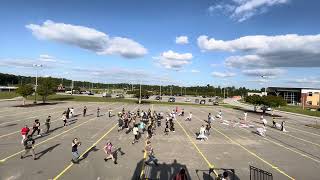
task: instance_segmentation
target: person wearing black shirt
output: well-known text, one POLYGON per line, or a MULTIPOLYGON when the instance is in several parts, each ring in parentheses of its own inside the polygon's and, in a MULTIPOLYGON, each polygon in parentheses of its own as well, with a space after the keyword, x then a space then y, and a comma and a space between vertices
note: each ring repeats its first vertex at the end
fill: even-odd
POLYGON ((28 134, 27 139, 25 139, 23 145, 24 143, 25 150, 23 154, 22 154, 20 158, 23 159, 24 157, 25 156, 26 156, 30 151, 35 161, 37 159, 35 155, 34 148, 35 141, 30 134, 29 136, 28 134))
POLYGON ((40 123, 38 119, 36 119, 33 126, 33 131, 32 131, 31 135, 32 137, 37 130, 37 135, 40 136, 41 136, 40 133, 40 123))
POLYGON ((77 139, 79 138, 74 138, 74 140, 72 142, 72 154, 73 156, 71 161, 74 163, 78 162, 79 157, 78 148, 81 144, 81 142, 77 139))
POLYGON ((84 106, 83 111, 83 117, 85 117, 86 116, 87 108, 88 107, 84 106))

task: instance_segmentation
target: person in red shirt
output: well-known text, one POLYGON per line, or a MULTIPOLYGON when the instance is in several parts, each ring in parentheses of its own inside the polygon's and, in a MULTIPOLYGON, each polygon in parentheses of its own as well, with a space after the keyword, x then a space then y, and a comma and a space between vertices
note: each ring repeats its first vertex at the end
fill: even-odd
POLYGON ((22 139, 21 144, 23 144, 25 139, 26 139, 27 136, 30 130, 26 124, 25 127, 24 126, 21 130, 22 139))

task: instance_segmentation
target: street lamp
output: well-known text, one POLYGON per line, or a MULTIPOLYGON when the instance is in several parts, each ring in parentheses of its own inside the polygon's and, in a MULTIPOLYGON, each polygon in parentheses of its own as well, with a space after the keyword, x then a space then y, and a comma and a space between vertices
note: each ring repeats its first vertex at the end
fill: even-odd
POLYGON ((38 79, 38 68, 40 68, 44 66, 41 64, 34 64, 33 67, 34 67, 36 71, 36 75, 35 90, 35 98, 34 103, 37 103, 37 93, 38 79))
MULTIPOLYGON (((265 75, 260 75, 262 76, 260 77, 265 79, 265 86, 267 86, 267 76, 265 75)), ((266 96, 267 95, 266 88, 268 87, 263 88, 265 89, 265 91, 264 95, 266 96)))

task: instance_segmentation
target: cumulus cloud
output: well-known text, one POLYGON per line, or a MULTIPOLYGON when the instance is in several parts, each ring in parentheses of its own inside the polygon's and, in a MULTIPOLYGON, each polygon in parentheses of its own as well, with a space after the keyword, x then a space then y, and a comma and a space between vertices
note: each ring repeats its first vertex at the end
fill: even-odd
POLYGON ((194 69, 192 69, 191 72, 194 73, 199 73, 201 71, 194 69))
POLYGON ((276 69, 247 69, 242 71, 242 73, 248 76, 264 76, 269 77, 278 76, 285 73, 286 71, 284 69, 280 69, 274 68, 276 69))
POLYGON ((176 42, 175 40, 176 44, 188 44, 189 42, 188 41, 188 37, 186 36, 179 36, 177 37, 176 38, 176 42))
POLYGON ((251 67, 262 67, 266 68, 277 67, 320 67, 320 34, 314 35, 308 35, 286 34, 288 35, 267 36, 263 35, 247 36, 232 40, 227 41, 221 40, 217 40, 213 38, 209 39, 208 36, 203 35, 198 37, 198 45, 202 51, 226 51, 234 53, 241 53, 241 55, 234 55, 229 57, 225 60, 225 64, 230 67, 244 68, 251 67))
POLYGON ((220 11, 229 16, 230 18, 235 20, 239 22, 242 22, 249 19, 254 16, 260 14, 267 12, 270 7, 279 5, 288 4, 290 0, 234 0, 229 3, 223 3, 214 5, 209 7, 208 10, 211 14, 217 11, 220 11))
POLYGON ((287 80, 286 83, 295 84, 301 84, 299 85, 304 84, 308 85, 311 84, 320 84, 320 80, 319 80, 314 77, 308 77, 310 78, 305 78, 291 79, 287 80))
POLYGON ((91 28, 69 24, 61 23, 57 23, 50 20, 46 20, 42 25, 32 24, 26 25, 26 28, 32 31, 32 34, 36 37, 41 40, 50 40, 74 46, 94 52, 100 55, 111 55, 116 54, 126 58, 135 58, 143 56, 147 53, 147 49, 137 42, 131 39, 122 37, 109 37, 109 35, 91 28))
POLYGON ((182 68, 183 66, 191 63, 191 58, 192 60, 193 56, 191 53, 178 53, 171 50, 164 52, 158 57, 154 57, 154 59, 156 59, 160 65, 167 69, 175 69, 177 70, 182 68))
POLYGON ((212 72, 212 76, 220 78, 226 78, 235 76, 237 74, 230 72, 212 72))

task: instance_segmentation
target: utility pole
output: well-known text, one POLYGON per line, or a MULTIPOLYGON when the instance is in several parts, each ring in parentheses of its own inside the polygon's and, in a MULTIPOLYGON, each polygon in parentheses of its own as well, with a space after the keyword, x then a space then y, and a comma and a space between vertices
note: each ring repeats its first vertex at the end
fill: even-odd
POLYGON ((140 93, 139 100, 139 104, 141 104, 141 79, 140 81, 140 93))
POLYGON ((36 71, 36 75, 35 90, 35 98, 34 103, 37 103, 37 93, 38 79, 38 68, 42 67, 42 64, 34 64, 33 66, 35 67, 36 71))

